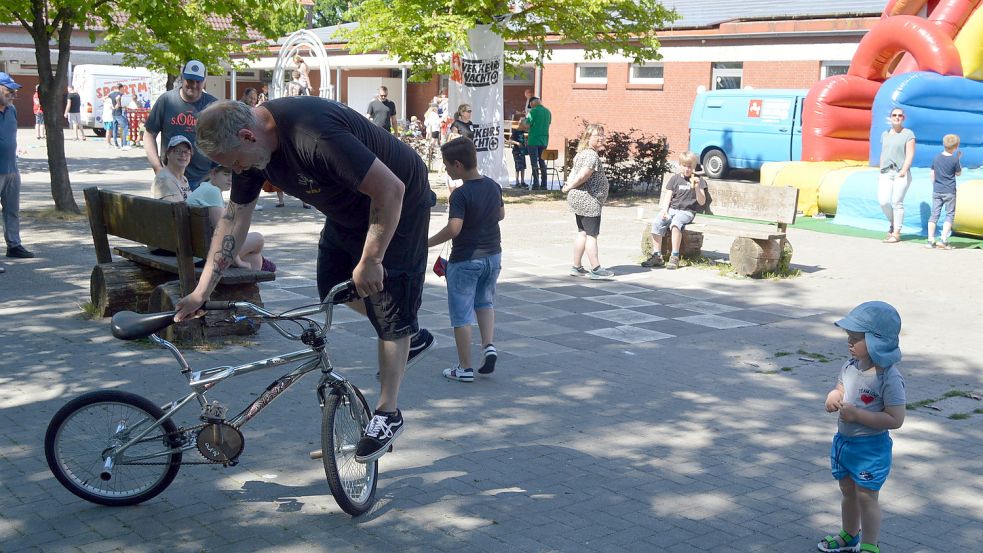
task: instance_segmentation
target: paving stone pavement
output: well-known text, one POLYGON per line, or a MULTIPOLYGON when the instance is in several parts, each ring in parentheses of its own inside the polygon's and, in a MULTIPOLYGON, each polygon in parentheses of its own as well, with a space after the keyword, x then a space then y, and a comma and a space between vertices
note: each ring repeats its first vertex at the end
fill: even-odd
MULTIPOLYGON (((602 261, 618 275, 609 283, 568 276, 573 221, 562 203, 509 204, 503 227, 505 253, 497 300, 498 370, 469 384, 447 381, 439 371, 456 363, 443 280, 429 274, 420 319, 437 335, 438 347, 408 372, 400 398, 408 428, 380 463, 379 504, 356 520, 340 511, 327 488, 322 465, 306 455, 318 446, 320 419, 309 376, 244 428, 246 446, 238 467, 185 466, 167 491, 138 507, 109 508, 88 504, 65 491, 46 469, 43 433, 52 414, 74 395, 100 388, 120 388, 163 403, 186 392, 173 360, 164 350, 113 340, 105 322, 81 317, 94 257, 86 222, 38 218, 36 210, 50 204, 42 148, 31 145, 21 164, 24 175, 24 242, 40 256, 32 260, 0 260, 8 272, 0 277, 0 552, 188 551, 531 552, 629 551, 814 552, 816 539, 838 528, 839 492, 829 473, 829 444, 836 422, 821 406, 846 354, 845 337, 831 323, 861 300, 882 299, 896 304, 903 317, 903 370, 910 402, 942 397, 948 390, 983 391, 979 350, 981 251, 943 251, 793 230, 790 236, 802 277, 780 281, 735 280, 692 266, 673 272, 638 268, 636 206, 605 208, 601 239, 602 261)), ((913 409, 895 436, 895 468, 880 496, 884 512, 882 551, 917 553, 978 549, 983 539, 983 418, 968 403, 966 419, 948 419, 951 410, 913 409)), ((313 248, 321 217, 291 201, 281 210, 268 195, 254 220, 281 272, 261 290, 268 308, 283 309, 316 301, 313 248)), ((77 198, 89 182, 140 193, 151 179, 139 152, 116 152, 91 140, 68 145, 77 198)), ((341 308, 329 341, 334 361, 373 401, 377 394, 374 336, 369 324, 341 308)), ((298 349, 265 327, 256 337, 216 349, 186 353, 193 367, 238 363, 298 349)), ((212 396, 233 407, 245 405, 277 375, 260 372, 222 384, 212 396)), ((707 236, 707 251, 727 252, 728 241, 707 236)), ((430 227, 440 228, 447 214, 438 206, 430 227)))

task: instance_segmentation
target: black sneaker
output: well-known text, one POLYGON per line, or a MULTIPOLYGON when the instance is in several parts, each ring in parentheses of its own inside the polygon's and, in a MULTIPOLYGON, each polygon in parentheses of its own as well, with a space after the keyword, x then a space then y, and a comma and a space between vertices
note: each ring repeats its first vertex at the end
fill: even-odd
POLYGON ((652 255, 646 260, 641 263, 641 266, 646 268, 659 267, 664 266, 664 261, 661 255, 657 253, 652 255))
POLYGON ((16 246, 7 248, 6 257, 11 258, 34 258, 36 254, 34 254, 25 248, 21 245, 16 246))
POLYGON ((483 374, 490 374, 494 372, 497 359, 497 350, 493 344, 489 344, 483 348, 482 355, 482 362, 478 370, 478 373, 483 374))
POLYGON ((410 346, 407 363, 407 369, 414 364, 428 351, 435 345, 435 340, 432 334, 426 328, 421 328, 416 334, 411 337, 410 346))
POLYGON ((365 429, 356 447, 355 461, 361 463, 373 462, 385 454, 392 443, 403 430, 403 419, 398 408, 395 412, 389 413, 382 412, 377 410, 365 429))
MULTIPOLYGON (((410 346, 407 363, 405 368, 408 369, 418 361, 422 357, 424 353, 430 350, 435 344, 435 339, 431 333, 426 329, 421 328, 416 334, 411 337, 410 342, 410 346)), ((380 379, 380 372, 376 372, 376 379, 380 379)))

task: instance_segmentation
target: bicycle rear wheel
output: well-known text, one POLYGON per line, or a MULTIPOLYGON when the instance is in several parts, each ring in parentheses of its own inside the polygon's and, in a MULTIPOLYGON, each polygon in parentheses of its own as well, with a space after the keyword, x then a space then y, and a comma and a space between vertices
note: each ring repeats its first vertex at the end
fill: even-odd
POLYGON ((328 483, 335 500, 343 510, 352 516, 358 516, 368 511, 374 504, 378 473, 378 461, 363 464, 355 461, 355 450, 363 429, 371 418, 368 406, 359 393, 346 394, 335 388, 327 398, 322 415, 322 458, 328 483))
POLYGON ((104 390, 85 394, 71 401, 56 412, 49 425, 45 437, 45 455, 50 469, 59 482, 72 493, 90 502, 111 506, 122 506, 138 504, 159 494, 173 481, 180 467, 183 453, 179 450, 171 452, 173 439, 164 435, 178 430, 172 420, 166 421, 143 440, 126 449, 110 468, 105 467, 105 455, 113 448, 125 443, 164 415, 161 409, 146 398, 130 393, 114 390, 104 390))

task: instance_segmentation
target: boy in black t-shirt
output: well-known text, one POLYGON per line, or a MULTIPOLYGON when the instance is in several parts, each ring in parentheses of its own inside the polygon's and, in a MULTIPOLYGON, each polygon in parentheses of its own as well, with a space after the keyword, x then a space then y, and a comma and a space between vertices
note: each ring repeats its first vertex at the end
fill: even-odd
POLYGON ((955 178, 961 174, 961 151, 957 151, 960 144, 959 135, 949 134, 943 137, 944 151, 936 156, 932 163, 933 197, 931 214, 928 223, 928 237, 927 248, 952 249, 948 241, 951 234, 956 204, 956 182, 955 178), (943 208, 946 212, 939 243, 935 241, 936 226, 943 208))
POLYGON ((651 238, 654 252, 651 257, 642 263, 642 267, 657 267, 663 264, 661 251, 663 235, 670 229, 672 249, 669 260, 666 264, 666 269, 678 269, 680 260, 679 255, 683 228, 695 219, 695 212, 701 210, 706 201, 706 191, 707 185, 704 179, 694 174, 698 159, 694 153, 687 151, 680 155, 679 161, 680 169, 679 173, 673 175, 663 189, 660 204, 662 209, 652 222, 651 238))
POLYGON ((481 176, 478 171, 475 146, 471 140, 462 137, 453 140, 440 147, 447 174, 454 179, 463 179, 463 184, 454 190, 450 196, 448 222, 445 227, 428 239, 428 247, 440 245, 450 239, 454 241, 446 270, 449 314, 454 331, 459 361, 458 366, 443 370, 445 378, 469 383, 475 379, 471 361, 471 325, 477 320, 481 336, 482 362, 478 372, 482 374, 493 373, 497 359, 497 351, 494 345, 494 300, 496 283, 501 270, 501 236, 499 223, 505 216, 501 187, 490 178, 481 176))

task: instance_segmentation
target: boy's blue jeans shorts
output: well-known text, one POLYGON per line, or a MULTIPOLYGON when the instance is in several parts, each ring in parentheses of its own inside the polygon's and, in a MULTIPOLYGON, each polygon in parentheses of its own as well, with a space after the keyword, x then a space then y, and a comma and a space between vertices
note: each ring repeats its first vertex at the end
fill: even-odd
POLYGON ((891 468, 893 442, 888 432, 884 432, 870 436, 848 437, 836 432, 833 440, 830 459, 833 476, 837 481, 849 476, 858 486, 875 491, 879 490, 887 479, 891 468))
POLYGON ((497 281, 499 275, 501 271, 501 252, 487 257, 458 262, 452 262, 448 263, 446 275, 449 313, 452 326, 456 328, 470 325, 475 323, 475 310, 493 308, 497 281))

